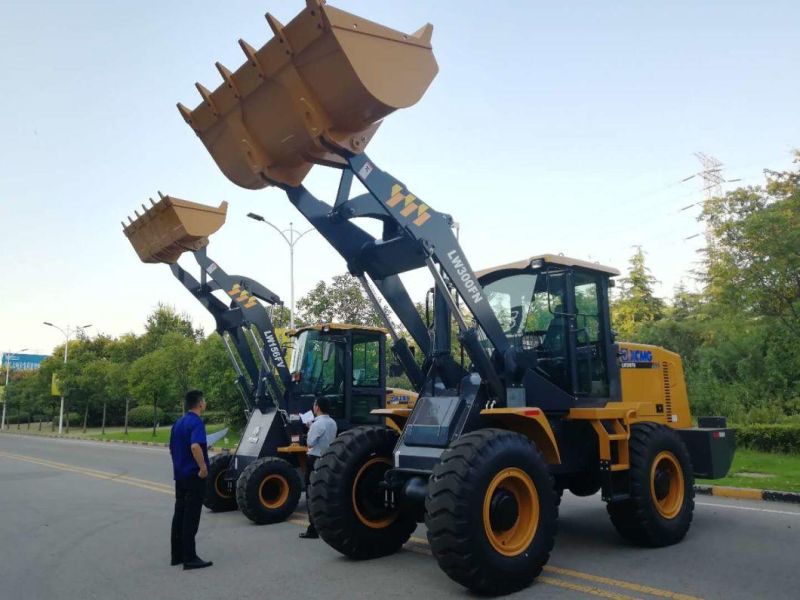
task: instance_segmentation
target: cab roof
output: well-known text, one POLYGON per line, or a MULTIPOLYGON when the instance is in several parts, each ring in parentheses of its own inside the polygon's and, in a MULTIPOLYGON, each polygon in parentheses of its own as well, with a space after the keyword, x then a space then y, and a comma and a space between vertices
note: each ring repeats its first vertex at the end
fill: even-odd
POLYGON ((519 270, 526 269, 530 267, 539 268, 537 262, 544 266, 550 265, 575 267, 591 271, 603 273, 610 276, 616 276, 620 275, 620 271, 615 268, 603 265, 569 257, 558 254, 542 254, 525 259, 488 268, 477 271, 475 275, 479 278, 494 272, 506 270, 519 270))
POLYGON ((317 324, 300 327, 294 330, 290 330, 286 333, 291 336, 296 336, 305 331, 313 330, 316 331, 355 331, 380 333, 386 335, 389 331, 380 327, 376 327, 372 326, 342 323, 327 323, 325 324, 317 324))

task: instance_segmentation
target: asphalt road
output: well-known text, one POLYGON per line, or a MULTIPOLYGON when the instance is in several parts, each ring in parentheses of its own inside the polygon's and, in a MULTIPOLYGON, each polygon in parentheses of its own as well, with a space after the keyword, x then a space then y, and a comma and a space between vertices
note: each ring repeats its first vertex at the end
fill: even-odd
MULTIPOLYGON (((190 573, 169 565, 169 531, 173 500, 169 459, 165 449, 0 434, 0 600, 119 599, 318 598, 472 598, 469 593, 445 577, 430 554, 421 527, 405 550, 392 557, 366 562, 349 561, 321 542, 297 539, 306 518, 300 512, 288 523, 257 527, 239 513, 203 514, 198 537, 198 553, 216 563, 210 569, 190 573)), ((800 506, 699 497, 692 527, 684 543, 665 549, 641 549, 622 542, 611 525, 599 496, 579 499, 566 493, 561 508, 559 535, 549 565, 536 584, 510 598, 770 598, 800 598, 800 506)))

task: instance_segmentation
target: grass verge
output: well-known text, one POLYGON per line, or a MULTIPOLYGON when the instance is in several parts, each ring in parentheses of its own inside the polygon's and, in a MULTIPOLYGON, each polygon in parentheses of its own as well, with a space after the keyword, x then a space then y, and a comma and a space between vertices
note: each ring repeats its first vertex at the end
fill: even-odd
MULTIPOLYGON (((171 427, 159 427, 153 437, 152 428, 143 429, 137 428, 129 428, 127 436, 122 429, 116 430, 111 430, 107 427, 105 435, 96 430, 87 432, 86 436, 94 439, 103 440, 124 440, 142 442, 146 442, 169 443, 171 427)), ((230 429, 227 435, 215 445, 215 448, 231 448, 236 446, 239 438, 239 433, 230 429)), ((206 429, 208 434, 216 433, 226 426, 218 425, 207 425, 206 429)))
POLYGON ((792 455, 767 453, 743 448, 737 450, 728 477, 717 480, 708 480, 698 479, 695 483, 748 488, 766 489, 778 491, 800 492, 800 455, 792 455))

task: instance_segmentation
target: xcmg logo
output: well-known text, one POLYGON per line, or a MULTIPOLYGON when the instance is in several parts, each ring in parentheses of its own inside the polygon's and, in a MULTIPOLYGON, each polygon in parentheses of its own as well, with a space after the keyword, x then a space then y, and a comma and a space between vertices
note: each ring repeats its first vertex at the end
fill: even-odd
POLYGON ((430 214, 428 213, 429 207, 417 199, 415 195, 408 192, 404 192, 402 185, 394 184, 391 191, 391 196, 387 202, 387 205, 392 208, 397 207, 402 201, 403 207, 399 214, 404 217, 411 218, 416 212, 416 218, 411 222, 417 226, 421 226, 430 218, 430 214))
POLYGON ((620 358, 623 363, 649 363, 653 362, 653 358, 652 351, 631 349, 627 348, 620 348, 620 358))
POLYGON ((246 290, 239 284, 235 284, 227 293, 238 303, 242 305, 246 310, 258 304, 257 300, 246 290))

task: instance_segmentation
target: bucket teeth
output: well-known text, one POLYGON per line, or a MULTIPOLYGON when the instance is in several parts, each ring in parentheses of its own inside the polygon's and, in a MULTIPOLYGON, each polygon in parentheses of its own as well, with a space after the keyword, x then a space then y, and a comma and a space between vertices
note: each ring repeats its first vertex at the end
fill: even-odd
POLYGON ((307 9, 314 10, 321 8, 325 3, 325 0, 306 0, 307 9))
POLYGON ((186 106, 179 102, 177 103, 177 107, 183 118, 187 124, 192 125, 192 115, 191 110, 186 107, 186 106))
POLYGON ((215 115, 219 115, 219 111, 215 105, 211 97, 211 92, 201 84, 196 81, 195 86, 204 101, 209 107, 215 115))
POLYGON ((432 39, 433 29, 433 25, 429 22, 411 35, 416 38, 425 43, 430 44, 432 39))
POLYGON ((267 12, 265 16, 274 35, 285 48, 287 54, 291 54, 292 50, 284 33, 284 26, 270 13, 267 12))
POLYGON ((250 64, 258 70, 259 77, 264 78, 264 71, 257 57, 255 48, 242 39, 238 40, 239 45, 246 56, 250 64))
POLYGON ((158 193, 158 195, 161 200, 165 199, 168 196, 165 196, 160 190, 156 192, 158 193))
POLYGON ((241 97, 241 96, 233 80, 231 71, 219 62, 216 62, 215 65, 221 76, 229 88, 233 90, 234 94, 237 98, 241 97))

